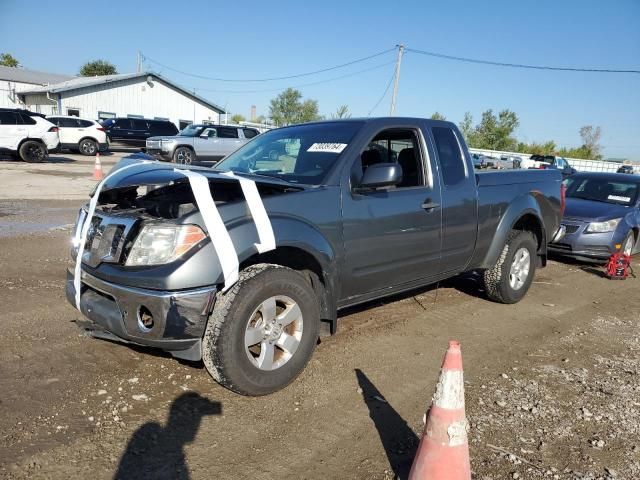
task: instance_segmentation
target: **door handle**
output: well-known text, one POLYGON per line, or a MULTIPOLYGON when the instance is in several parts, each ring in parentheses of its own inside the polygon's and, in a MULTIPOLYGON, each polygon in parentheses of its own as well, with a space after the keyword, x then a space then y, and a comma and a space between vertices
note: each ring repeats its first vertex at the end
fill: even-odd
POLYGON ((431 201, 431 199, 427 199, 421 206, 422 209, 429 211, 431 211, 440 206, 438 205, 440 204, 431 201))

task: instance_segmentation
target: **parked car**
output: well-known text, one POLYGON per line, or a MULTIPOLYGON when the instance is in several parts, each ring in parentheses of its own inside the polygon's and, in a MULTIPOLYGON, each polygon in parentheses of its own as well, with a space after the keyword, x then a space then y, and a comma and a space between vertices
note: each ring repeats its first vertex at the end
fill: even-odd
POLYGON ((165 136, 156 136, 148 138, 146 144, 146 152, 163 161, 172 161, 179 164, 191 164, 199 160, 219 160, 234 151, 254 137, 259 135, 259 131, 253 128, 225 125, 189 125, 177 135, 165 136))
POLYGON ((94 155, 100 151, 106 151, 109 145, 107 141, 106 129, 97 122, 93 120, 83 119, 73 116, 59 116, 48 116, 47 119, 59 128, 60 148, 79 152, 84 155, 94 155))
POLYGON ((620 175, 616 173, 578 173, 567 179, 566 206, 561 227, 549 246, 550 250, 556 253, 585 260, 606 261, 613 252, 621 251, 629 255, 637 253, 640 247, 638 240, 640 229, 640 177, 620 175))
POLYGON ((48 157, 49 151, 56 149, 59 143, 58 127, 47 120, 40 114, 21 109, 0 108, 0 151, 19 156, 23 161, 33 163, 45 161, 48 157))
POLYGON ((559 228, 561 214, 561 175, 555 170, 532 172, 511 171, 475 173, 462 136, 454 123, 423 119, 393 117, 316 122, 275 129, 262 134, 219 162, 214 169, 130 161, 110 175, 94 195, 98 203, 91 219, 86 206, 81 210, 75 232, 89 228, 85 239, 77 232, 72 253, 76 267, 67 274, 66 298, 90 320, 86 326, 96 336, 164 349, 177 357, 203 361, 213 378, 231 390, 248 395, 262 395, 281 389, 294 379, 309 361, 321 331, 336 332, 337 310, 440 281, 466 271, 480 271, 487 297, 501 303, 516 303, 526 295, 537 268, 546 264, 548 237, 559 228), (264 154, 277 142, 288 145, 276 159, 264 154), (388 161, 372 143, 397 152, 397 161, 388 161), (153 184, 152 192, 138 187, 153 184))
POLYGON ((485 156, 481 154, 473 153, 474 154, 470 154, 471 158, 474 168, 479 169, 487 168, 486 167, 486 160, 485 156))
POLYGON ((177 127, 171 122, 167 120, 158 120, 131 118, 114 118, 101 121, 101 124, 105 129, 107 134, 109 143, 114 146, 137 147, 145 147, 147 138, 160 135, 176 135, 178 131, 177 127))
POLYGON ((534 163, 528 168, 539 169, 556 169, 561 171, 563 178, 566 178, 576 173, 576 171, 564 157, 549 155, 532 155, 529 160, 534 163))
POLYGON ((634 174, 634 169, 632 165, 622 165, 617 169, 617 173, 632 174, 634 174))

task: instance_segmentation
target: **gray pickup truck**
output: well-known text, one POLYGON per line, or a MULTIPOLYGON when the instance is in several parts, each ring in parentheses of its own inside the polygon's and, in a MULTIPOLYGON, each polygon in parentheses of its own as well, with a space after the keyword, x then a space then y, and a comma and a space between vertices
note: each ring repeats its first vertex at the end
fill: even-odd
POLYGON ((318 122, 275 129, 257 137, 210 169, 157 163, 127 164, 109 175, 94 198, 95 215, 86 221, 88 206, 80 211, 77 232, 86 227, 86 247, 78 263, 78 240, 72 254, 76 267, 67 273, 66 296, 89 320, 84 326, 95 336, 163 349, 180 358, 203 361, 213 378, 233 391, 248 395, 263 395, 283 388, 299 374, 310 358, 320 335, 335 333, 339 309, 417 288, 472 270, 481 273, 489 299, 505 303, 517 303, 529 290, 536 268, 546 265, 547 245, 559 227, 563 203, 560 171, 530 170, 476 173, 459 129, 450 122, 412 118, 377 118, 318 122), (264 241, 265 218, 273 237, 269 248, 264 241), (265 215, 260 217, 255 198, 265 215), (248 195, 253 184, 255 196, 248 195))
POLYGON ((231 153, 261 133, 253 128, 231 125, 191 124, 174 136, 156 136, 146 139, 146 153, 161 161, 171 161, 175 163, 189 165, 199 161, 217 161, 231 153))

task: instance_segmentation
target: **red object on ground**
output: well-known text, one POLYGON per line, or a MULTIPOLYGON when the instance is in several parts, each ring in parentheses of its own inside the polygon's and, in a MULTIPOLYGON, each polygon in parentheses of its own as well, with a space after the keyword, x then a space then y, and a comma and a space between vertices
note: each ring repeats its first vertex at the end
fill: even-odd
POLYGON ((467 431, 468 426, 465 414, 462 360, 460 345, 458 341, 450 341, 448 350, 445 355, 439 380, 427 416, 425 428, 409 476, 409 480, 471 480, 471 475, 467 431))
POLYGON ((609 279, 616 280, 625 280, 629 274, 631 257, 621 252, 617 252, 612 254, 608 261, 606 268, 606 274, 609 279))
POLYGON ((98 181, 103 180, 104 176, 101 164, 99 151, 96 153, 95 162, 93 175, 93 179, 98 181))

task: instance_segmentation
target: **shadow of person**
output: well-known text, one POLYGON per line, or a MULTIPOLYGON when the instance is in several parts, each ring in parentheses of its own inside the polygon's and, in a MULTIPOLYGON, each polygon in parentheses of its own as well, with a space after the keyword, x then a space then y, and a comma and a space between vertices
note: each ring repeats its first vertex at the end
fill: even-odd
POLYGON ((363 398, 369 410, 369 414, 378 432, 389 462, 396 477, 402 479, 407 478, 419 443, 419 438, 395 409, 391 406, 368 378, 359 368, 355 370, 358 383, 362 391, 363 398))
POLYGON ((188 392, 175 399, 171 405, 166 426, 162 426, 155 422, 148 422, 142 426, 132 435, 123 454, 113 480, 142 479, 167 479, 186 480, 190 478, 183 447, 195 439, 203 415, 220 415, 222 410, 220 402, 212 401, 194 392, 188 392))

